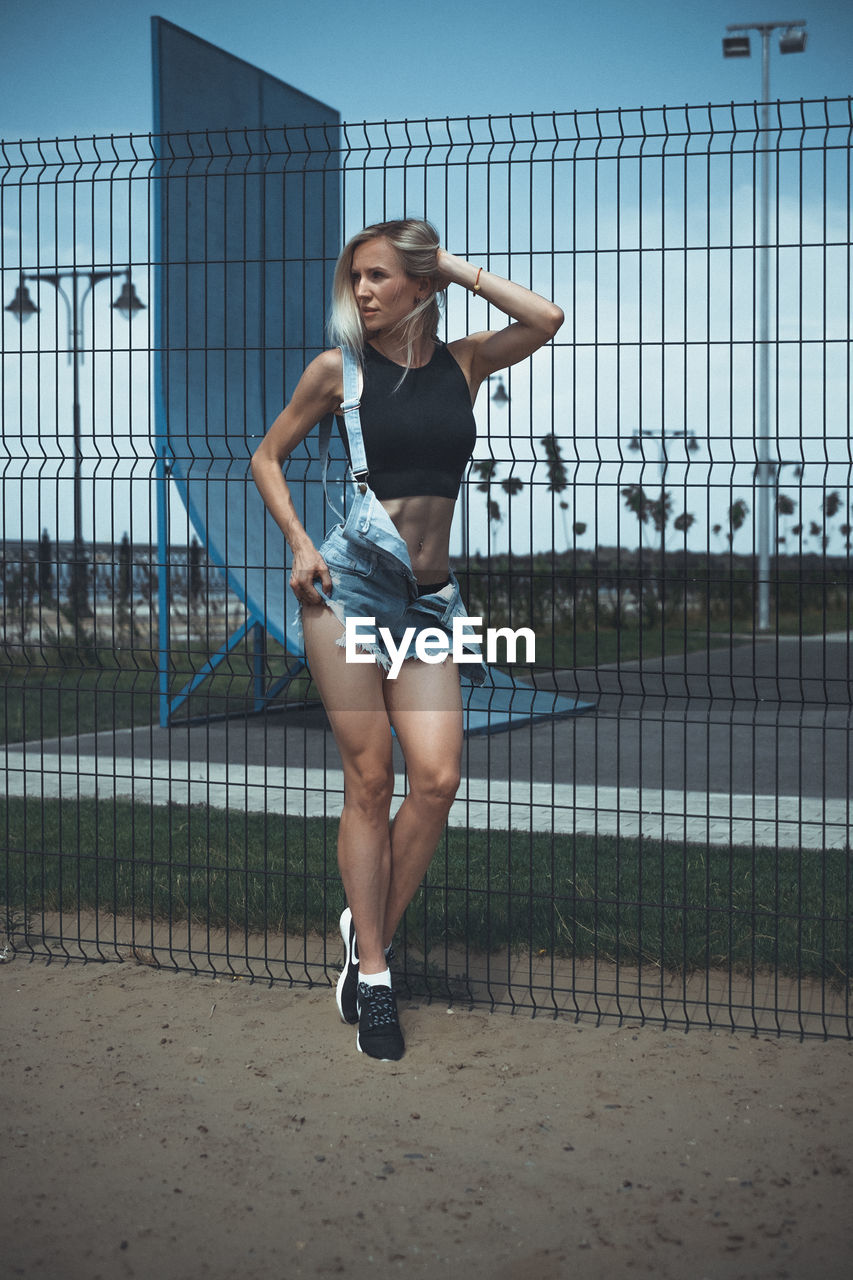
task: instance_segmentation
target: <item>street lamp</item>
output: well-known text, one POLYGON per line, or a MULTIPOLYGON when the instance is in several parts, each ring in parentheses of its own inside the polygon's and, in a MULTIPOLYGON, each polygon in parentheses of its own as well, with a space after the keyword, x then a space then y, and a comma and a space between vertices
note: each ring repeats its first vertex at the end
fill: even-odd
POLYGON ((497 387, 490 398, 495 405, 502 407, 509 403, 510 398, 504 386, 503 379, 499 375, 497 387))
POLYGON ((632 435, 627 448, 634 452, 642 452, 642 442, 644 438, 658 439, 659 445, 660 493, 660 516, 661 554, 665 555, 666 525, 666 471, 669 460, 666 440, 675 439, 684 440, 687 452, 696 452, 701 447, 694 431, 686 428, 668 430, 663 428, 657 430, 651 429, 636 429, 632 435))
POLYGON ((95 286, 105 280, 124 275, 124 285, 112 305, 130 321, 146 305, 138 298, 128 270, 96 271, 73 270, 64 272, 22 273, 12 301, 4 308, 23 324, 40 310, 32 299, 26 286, 28 281, 35 284, 50 284, 65 301, 68 314, 69 354, 73 367, 74 529, 70 587, 69 596, 74 618, 75 634, 86 608, 86 567, 82 528, 81 466, 82 462, 79 389, 79 369, 83 355, 83 305, 95 286), (71 280, 71 298, 62 287, 62 280, 71 280), (80 297, 79 285, 80 280, 88 282, 85 290, 80 297))
MULTIPOLYGON (((769 457, 770 421, 769 334, 769 166, 770 38, 773 31, 780 30, 779 48, 782 54, 804 52, 807 40, 805 19, 763 23, 729 24, 726 31, 744 33, 758 30, 762 40, 762 118, 763 148, 761 152, 761 218, 759 260, 759 420, 757 457, 758 465, 758 631, 770 630, 769 592, 770 578, 771 467, 769 457)), ((723 38, 723 57, 750 57, 750 44, 748 34, 723 38)))

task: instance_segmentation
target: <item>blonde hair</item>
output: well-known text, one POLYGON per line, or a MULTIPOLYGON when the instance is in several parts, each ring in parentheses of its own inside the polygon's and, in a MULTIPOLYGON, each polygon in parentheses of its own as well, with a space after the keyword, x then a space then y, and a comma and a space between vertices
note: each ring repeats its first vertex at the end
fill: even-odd
MULTIPOLYGON (((416 219, 401 219, 370 225, 349 239, 340 255, 335 269, 329 332, 332 342, 348 349, 362 363, 365 343, 364 327, 352 286, 352 264, 355 251, 362 244, 374 239, 385 238, 397 253, 406 274, 413 279, 434 281, 437 273, 436 255, 440 242, 435 228, 428 221, 416 219)), ((429 295, 400 321, 398 329, 407 346, 406 365, 403 376, 411 366, 415 343, 422 338, 434 341, 437 337, 443 291, 436 289, 434 283, 429 295)))

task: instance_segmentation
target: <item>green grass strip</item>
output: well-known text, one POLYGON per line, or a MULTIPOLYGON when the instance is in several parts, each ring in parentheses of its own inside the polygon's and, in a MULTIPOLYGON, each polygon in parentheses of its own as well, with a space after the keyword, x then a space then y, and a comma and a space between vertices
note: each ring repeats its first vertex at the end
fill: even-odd
MULTIPOLYGON (((849 912, 853 875, 850 852, 724 847, 635 839, 448 829, 406 920, 409 941, 423 947, 461 944, 480 952, 519 951, 659 965, 671 973, 719 967, 745 973, 767 970, 843 983, 849 977, 853 932, 849 912)), ((336 821, 250 814, 189 806, 152 807, 113 800, 38 801, 6 800, 5 868, 7 913, 14 918, 78 909, 272 933, 323 931, 344 905, 336 862, 336 821)))
MULTIPOLYGON (((15 666, 0 664, 0 742, 48 740, 65 735, 79 735, 158 723, 159 713, 159 678, 151 653, 124 653, 102 650, 88 655, 48 649, 33 652, 15 666)), ((245 645, 221 663, 214 674, 182 706, 174 719, 195 715, 245 714, 253 708, 253 682, 250 657, 245 645)), ((170 674, 171 697, 180 692, 209 658, 206 650, 199 648, 177 654, 177 666, 170 674)), ((314 695, 305 674, 296 675, 287 692, 287 701, 296 702, 314 695)), ((267 661, 267 679, 277 679, 286 669, 279 653, 267 661)))

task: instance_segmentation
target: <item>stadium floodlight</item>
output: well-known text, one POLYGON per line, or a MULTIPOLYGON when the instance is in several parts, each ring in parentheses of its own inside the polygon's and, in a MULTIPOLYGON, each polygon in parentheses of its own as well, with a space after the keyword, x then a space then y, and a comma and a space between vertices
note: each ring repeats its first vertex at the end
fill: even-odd
POLYGON ((780 35, 779 42, 780 53, 784 54, 804 52, 807 40, 807 33, 803 28, 790 27, 780 35))
POLYGON ((773 31, 780 31, 779 47, 781 53, 803 52, 806 45, 805 19, 761 23, 729 24, 723 43, 724 57, 749 57, 749 37, 744 33, 753 30, 760 34, 762 43, 761 129, 759 143, 760 165, 760 224, 757 250, 759 271, 758 362, 758 380, 756 440, 758 465, 756 526, 758 561, 758 631, 768 631, 770 626, 770 550, 772 469, 770 463, 770 369, 769 365, 770 275, 769 253, 770 127, 770 38, 773 31))

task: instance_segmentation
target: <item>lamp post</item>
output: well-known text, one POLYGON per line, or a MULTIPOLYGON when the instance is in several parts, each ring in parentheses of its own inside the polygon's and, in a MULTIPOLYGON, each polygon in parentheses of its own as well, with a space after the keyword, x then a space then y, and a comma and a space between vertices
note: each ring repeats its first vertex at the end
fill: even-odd
POLYGON ((81 474, 82 463, 79 370, 83 357, 83 305, 98 283, 124 275, 124 285, 111 306, 130 320, 145 306, 138 298, 128 270, 93 271, 71 270, 63 272, 22 273, 12 301, 4 308, 23 324, 40 310, 29 295, 26 282, 51 285, 64 300, 68 315, 69 355, 73 368, 73 443, 74 455, 73 478, 74 530, 69 598, 74 618, 75 636, 78 631, 80 619, 86 609, 86 565, 82 527, 82 497, 81 474), (61 284, 66 280, 71 282, 71 298, 61 284), (87 282, 81 297, 80 281, 87 282))
POLYGON ((659 443, 660 491, 660 515, 661 555, 665 556, 666 520, 666 470, 669 461, 666 442, 670 439, 681 439, 685 441, 686 449, 690 452, 696 452, 700 446, 694 431, 686 428, 667 430, 662 428, 658 430, 648 429, 638 429, 633 433, 628 446, 632 451, 642 451, 642 439, 647 438, 657 439, 659 443))
POLYGON ((773 31, 780 30, 779 48, 782 54, 804 52, 807 39, 805 19, 773 22, 727 25, 727 32, 740 34, 723 37, 723 56, 730 57, 750 57, 750 41, 747 32, 755 30, 760 33, 762 42, 762 120, 763 148, 761 152, 760 184, 761 188, 759 266, 759 416, 757 458, 758 504, 758 630, 767 631, 770 625, 769 591, 770 561, 771 486, 769 449, 770 433, 769 338, 769 164, 770 38, 773 31))

